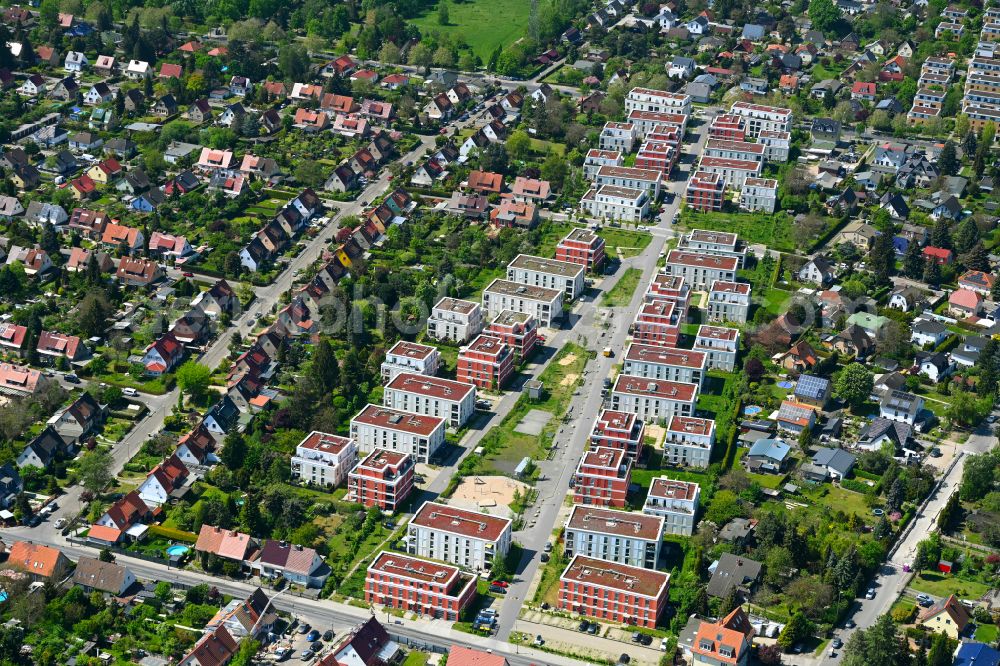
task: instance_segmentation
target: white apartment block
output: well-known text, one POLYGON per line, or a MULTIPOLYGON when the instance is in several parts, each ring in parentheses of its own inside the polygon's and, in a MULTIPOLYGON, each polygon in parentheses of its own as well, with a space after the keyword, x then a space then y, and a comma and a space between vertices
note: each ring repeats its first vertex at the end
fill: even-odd
POLYGON ((694 414, 699 390, 696 384, 649 379, 621 374, 617 378, 611 393, 613 410, 633 413, 646 422, 665 422, 675 415, 689 416, 694 414))
POLYGON ((391 451, 410 454, 418 462, 427 463, 444 442, 447 423, 446 418, 419 415, 372 404, 368 405, 352 419, 350 429, 352 439, 356 442, 360 450, 367 453, 379 448, 391 451))
POLYGON ((496 560, 506 557, 512 541, 512 520, 435 502, 425 502, 408 525, 407 543, 410 554, 446 562, 474 571, 488 571, 496 560))
POLYGON ((730 372, 735 370, 739 347, 740 333, 739 329, 704 325, 699 326, 694 345, 692 349, 703 352, 707 355, 707 369, 718 369, 730 372))
POLYGON ((446 379, 409 373, 399 373, 385 386, 383 394, 383 406, 397 410, 446 419, 452 428, 461 428, 475 412, 476 389, 473 385, 446 379))
POLYGON ((577 554, 596 559, 614 562, 640 568, 656 569, 664 534, 664 517, 575 504, 565 524, 564 536, 565 554, 568 561, 577 554))
POLYGON ((727 187, 735 189, 741 188, 747 178, 759 178, 762 170, 762 162, 739 160, 705 156, 701 160, 698 167, 700 171, 718 174, 723 178, 727 187))
POLYGON ((613 221, 620 221, 637 222, 647 217, 649 212, 649 196, 647 190, 625 188, 609 185, 604 185, 597 188, 591 188, 581 199, 581 209, 592 218, 605 219, 613 221))
POLYGON ((654 201, 658 199, 662 183, 663 172, 657 170, 626 167, 605 166, 598 169, 594 184, 598 188, 604 185, 609 185, 629 189, 645 190, 654 201))
POLYGON ((528 314, 534 317, 542 327, 551 327, 553 322, 561 318, 565 291, 561 289, 553 289, 526 285, 502 279, 496 279, 482 292, 483 306, 491 319, 494 318, 505 310, 528 314))
POLYGON ((736 257, 715 255, 679 250, 671 250, 668 254, 663 272, 667 275, 682 277, 692 290, 699 291, 706 291, 717 281, 734 281, 741 261, 736 257))
POLYGON ((325 487, 337 487, 346 479, 348 474, 357 462, 358 454, 358 447, 355 441, 349 438, 313 431, 298 444, 294 455, 291 459, 291 477, 314 485, 325 487))
POLYGON ((738 235, 734 233, 700 229, 695 229, 681 237, 678 249, 700 254, 738 258, 738 266, 742 267, 745 259, 746 249, 745 245, 740 242, 738 235))
POLYGON ((770 214, 774 213, 777 206, 778 182, 774 179, 747 178, 741 190, 739 204, 741 209, 749 211, 763 211, 770 214))
POLYGON ((760 143, 752 143, 741 141, 722 139, 708 139, 703 153, 705 157, 764 163, 765 146, 760 143))
POLYGON ((665 438, 663 444, 663 462, 672 465, 705 468, 709 466, 712 450, 715 440, 715 421, 681 415, 676 415, 668 421, 665 438))
POLYGON ((683 136, 686 127, 688 116, 675 113, 666 113, 635 110, 628 113, 627 121, 634 126, 638 138, 642 139, 654 134, 659 134, 673 130, 683 136))
POLYGON ((746 123, 746 133, 749 138, 757 138, 762 131, 771 131, 790 132, 792 128, 793 115, 790 109, 771 107, 744 102, 735 102, 729 112, 744 119, 746 123))
POLYGON ((743 323, 747 321, 751 303, 751 289, 749 284, 722 280, 718 280, 711 285, 708 302, 708 317, 710 321, 719 322, 727 321, 738 323, 743 323))
POLYGON ((382 382, 387 383, 400 373, 411 373, 430 376, 436 375, 440 368, 440 354, 436 348, 431 346, 400 340, 386 353, 385 359, 381 365, 382 382))
POLYGON ((460 344, 464 343, 481 333, 485 325, 482 308, 479 304, 469 301, 448 297, 444 297, 437 302, 433 308, 427 323, 428 336, 435 339, 448 339, 460 344))
POLYGON ((631 90, 624 99, 626 112, 636 111, 647 111, 663 113, 676 113, 690 116, 691 110, 691 100, 690 95, 636 87, 631 90))
POLYGON ((669 534, 688 536, 693 534, 700 497, 700 486, 696 483, 674 480, 664 476, 653 479, 642 512, 646 514, 661 517, 664 521, 664 531, 669 534))
POLYGON ((756 140, 765 147, 764 155, 764 159, 769 162, 776 163, 784 163, 788 161, 790 156, 791 138, 790 132, 786 131, 761 131, 756 140))
POLYGON ((621 151, 613 150, 590 149, 585 159, 583 167, 585 178, 589 181, 593 181, 596 177, 598 170, 604 166, 609 166, 618 167, 623 166, 624 162, 621 151))
POLYGON ((524 254, 520 254, 507 266, 507 280, 520 284, 556 290, 564 290, 568 300, 573 300, 583 293, 585 289, 585 278, 586 266, 580 264, 524 254))
POLYGON ((661 379, 669 381, 696 384, 700 388, 707 369, 707 354, 698 351, 635 343, 628 346, 624 355, 623 374, 650 379, 661 379))
POLYGON ((614 151, 622 153, 632 153, 637 137, 637 131, 635 127, 632 123, 619 122, 606 122, 599 137, 599 149, 602 151, 614 151))

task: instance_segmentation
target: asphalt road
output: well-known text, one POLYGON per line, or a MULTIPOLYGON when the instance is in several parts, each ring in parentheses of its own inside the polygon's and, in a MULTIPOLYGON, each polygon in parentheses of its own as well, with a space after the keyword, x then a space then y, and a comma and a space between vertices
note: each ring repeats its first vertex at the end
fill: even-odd
POLYGON ((498 624, 497 638, 507 640, 515 625, 520 608, 526 600, 528 589, 541 564, 539 556, 557 526, 556 521, 571 478, 584 452, 593 422, 603 405, 603 380, 619 360, 617 356, 624 348, 629 326, 642 301, 646 286, 655 274, 659 258, 667 239, 675 234, 670 227, 670 221, 679 207, 695 157, 700 154, 707 138, 708 123, 704 123, 692 130, 696 135, 695 142, 684 147, 676 179, 666 184, 666 191, 674 194, 672 202, 663 206, 663 210, 652 229, 652 241, 642 254, 622 262, 616 275, 605 279, 602 290, 609 290, 627 268, 634 267, 642 270, 642 277, 628 307, 606 308, 592 301, 579 305, 572 315, 579 318, 573 326, 572 336, 597 353, 605 347, 615 350, 616 356, 609 359, 600 354, 589 364, 579 391, 571 403, 572 420, 559 430, 554 440, 556 454, 551 461, 541 461, 538 467, 547 480, 537 485, 540 495, 534 506, 530 508, 535 523, 525 522, 526 527, 513 536, 523 547, 523 557, 514 580, 506 596, 498 624))

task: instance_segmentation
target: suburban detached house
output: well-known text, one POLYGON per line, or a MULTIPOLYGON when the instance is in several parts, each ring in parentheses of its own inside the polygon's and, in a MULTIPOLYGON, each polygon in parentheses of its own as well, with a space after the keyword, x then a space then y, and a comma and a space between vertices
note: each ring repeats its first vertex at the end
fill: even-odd
POLYGON ((11 568, 28 574, 34 581, 47 580, 57 582, 63 579, 71 567, 71 562, 59 549, 43 545, 30 543, 26 541, 20 541, 14 543, 10 548, 7 561, 7 565, 11 568))
POLYGON ((296 544, 272 540, 267 540, 262 544, 260 556, 253 564, 254 569, 260 570, 260 577, 274 579, 282 577, 290 582, 312 588, 321 588, 330 572, 329 568, 314 549, 296 544))
POLYGON ((145 367, 146 374, 152 376, 159 376, 177 366, 184 356, 184 347, 171 332, 167 332, 147 347, 142 362, 145 367))
POLYGON ((181 489, 188 477, 188 469, 176 455, 173 454, 151 470, 137 490, 140 497, 148 506, 159 506, 165 503, 181 489))

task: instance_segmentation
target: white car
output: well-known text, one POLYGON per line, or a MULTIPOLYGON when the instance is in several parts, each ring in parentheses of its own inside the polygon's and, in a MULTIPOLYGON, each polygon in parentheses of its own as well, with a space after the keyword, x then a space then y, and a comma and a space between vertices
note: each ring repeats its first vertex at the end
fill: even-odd
POLYGON ((67 520, 64 518, 59 518, 54 524, 55 528, 58 529, 62 529, 67 524, 67 520))
POLYGON ((865 598, 869 600, 870 600, 874 599, 876 595, 876 591, 874 587, 870 587, 867 592, 865 598))

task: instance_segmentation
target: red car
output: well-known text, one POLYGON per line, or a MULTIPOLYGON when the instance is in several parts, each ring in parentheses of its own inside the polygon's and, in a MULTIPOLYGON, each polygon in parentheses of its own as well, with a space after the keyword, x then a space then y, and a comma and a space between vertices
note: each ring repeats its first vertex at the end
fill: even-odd
POLYGON ((492 580, 491 585, 504 588, 508 588, 509 584, 505 581, 497 580, 498 581, 493 581, 492 580))
POLYGON ((543 344, 545 343, 547 339, 544 335, 537 335, 537 340, 538 342, 543 344))
POLYGON ((194 275, 192 272, 184 272, 182 273, 183 277, 191 278, 195 276, 194 275))

